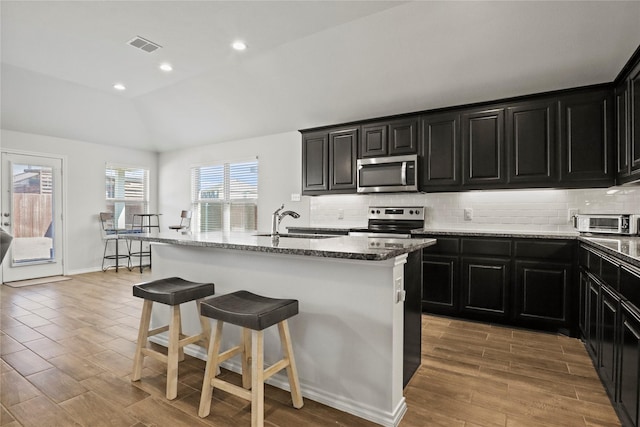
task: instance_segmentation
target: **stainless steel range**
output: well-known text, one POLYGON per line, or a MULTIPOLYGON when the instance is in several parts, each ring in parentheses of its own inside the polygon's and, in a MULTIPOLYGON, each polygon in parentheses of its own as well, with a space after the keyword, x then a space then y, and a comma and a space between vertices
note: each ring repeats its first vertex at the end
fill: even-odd
POLYGON ((424 228, 425 216, 425 208, 420 206, 388 207, 380 206, 373 206, 368 208, 368 228, 352 229, 349 234, 351 236, 364 236, 372 238, 403 239, 411 238, 411 230, 424 228))

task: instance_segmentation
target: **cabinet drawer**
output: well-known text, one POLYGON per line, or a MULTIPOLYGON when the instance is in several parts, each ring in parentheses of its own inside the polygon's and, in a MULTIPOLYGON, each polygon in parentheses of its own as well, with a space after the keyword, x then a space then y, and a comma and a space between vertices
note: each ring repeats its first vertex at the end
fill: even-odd
POLYGON ((458 254, 459 250, 460 243, 458 238, 444 238, 437 236, 427 236, 430 238, 434 238, 437 240, 437 244, 424 248, 423 249, 423 254, 427 255, 452 254, 458 254))
POLYGON ((503 239, 462 239, 462 252, 465 256, 470 254, 477 255, 506 256, 511 256, 511 241, 503 239))
POLYGON ((601 257, 597 254, 590 250, 584 246, 581 246, 579 254, 580 261, 580 265, 594 275, 599 277, 601 273, 601 257))
POLYGON ((573 258, 573 250, 574 246, 571 242, 563 241, 542 241, 522 240, 520 241, 515 241, 514 251, 517 258, 548 258, 554 261, 571 261, 573 258))
MULTIPOLYGON (((600 270, 601 272, 600 277, 602 281, 610 287, 616 290, 619 290, 619 271, 620 267, 618 263, 613 260, 606 257, 601 257, 600 264, 600 270)), ((640 281, 638 284, 640 285, 640 281)))
POLYGON ((622 299, 627 301, 638 309, 640 310, 640 271, 623 265, 620 269, 620 294, 622 295, 622 299))

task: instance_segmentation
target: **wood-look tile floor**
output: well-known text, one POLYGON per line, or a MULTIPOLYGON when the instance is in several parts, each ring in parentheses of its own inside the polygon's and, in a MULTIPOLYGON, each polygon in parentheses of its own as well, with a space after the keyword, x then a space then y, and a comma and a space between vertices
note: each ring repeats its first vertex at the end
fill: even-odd
MULTIPOLYGON (((132 284, 149 279, 148 269, 143 274, 121 270, 78 275, 67 281, 19 288, 0 286, 0 426, 136 426, 248 426, 250 422, 250 403, 218 390, 214 394, 211 415, 203 420, 197 416, 204 362, 188 356, 180 366, 178 398, 172 402, 165 399, 165 366, 146 357, 142 381, 133 383, 129 380, 142 301, 130 295, 132 284)), ((571 338, 425 315, 423 319, 422 365, 405 390, 408 410, 400 426, 476 426, 616 426, 620 425, 582 343, 571 338)), ((288 392, 266 386, 265 425, 271 427, 326 426, 370 427, 374 424, 307 399, 302 410, 293 409, 288 392)), ((222 375, 239 382, 238 375, 223 370, 222 375)))

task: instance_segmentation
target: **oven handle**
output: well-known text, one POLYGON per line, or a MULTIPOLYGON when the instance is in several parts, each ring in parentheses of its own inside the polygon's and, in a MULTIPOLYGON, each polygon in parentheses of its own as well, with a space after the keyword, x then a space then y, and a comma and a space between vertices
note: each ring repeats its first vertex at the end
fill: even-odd
POLYGON ((380 233, 364 231, 350 231, 347 235, 354 237, 382 238, 408 239, 412 237, 410 233, 400 233, 380 232, 380 233))

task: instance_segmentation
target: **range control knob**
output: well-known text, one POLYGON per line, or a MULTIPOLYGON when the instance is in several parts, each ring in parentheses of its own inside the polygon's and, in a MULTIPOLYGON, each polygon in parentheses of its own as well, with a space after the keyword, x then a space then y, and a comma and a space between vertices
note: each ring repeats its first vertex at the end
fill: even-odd
POLYGON ((371 214, 375 214, 375 210, 371 210, 371 214))
POLYGON ((380 210, 376 210, 376 213, 379 214, 380 214, 380 210))
POLYGON ((414 212, 415 211, 411 210, 410 209, 409 214, 413 214, 414 212))
POLYGON ((416 215, 419 215, 421 213, 419 212, 421 211, 417 210, 415 211, 416 215))

